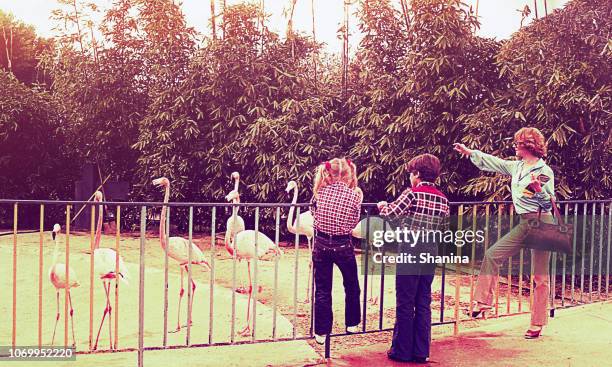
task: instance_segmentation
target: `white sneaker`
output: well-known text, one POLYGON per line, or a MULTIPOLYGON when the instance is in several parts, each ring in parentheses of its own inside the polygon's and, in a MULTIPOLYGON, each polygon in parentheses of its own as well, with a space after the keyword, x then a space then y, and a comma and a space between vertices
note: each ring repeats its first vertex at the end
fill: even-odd
POLYGON ((361 330, 358 324, 354 326, 348 326, 346 329, 347 333, 352 334, 360 332, 361 330))
POLYGON ((315 340, 318 344, 322 345, 325 344, 326 336, 327 335, 321 335, 315 334, 315 340))

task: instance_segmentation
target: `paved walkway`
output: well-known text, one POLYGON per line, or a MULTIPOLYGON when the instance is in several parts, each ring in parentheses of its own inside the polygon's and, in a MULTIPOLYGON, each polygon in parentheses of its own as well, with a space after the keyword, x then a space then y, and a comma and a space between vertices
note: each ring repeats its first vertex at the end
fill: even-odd
MULTIPOLYGON (((603 303, 598 303, 562 310, 558 310, 555 317, 544 330, 543 334, 538 340, 525 340, 522 335, 529 324, 529 315, 525 315, 480 321, 478 327, 463 331, 459 337, 448 336, 440 338, 433 337, 430 366, 476 367, 507 366, 608 366, 612 365, 612 302, 603 303)), ((345 354, 335 356, 326 364, 330 366, 385 366, 408 365, 389 361, 386 357, 387 344, 377 344, 353 349, 345 354)))

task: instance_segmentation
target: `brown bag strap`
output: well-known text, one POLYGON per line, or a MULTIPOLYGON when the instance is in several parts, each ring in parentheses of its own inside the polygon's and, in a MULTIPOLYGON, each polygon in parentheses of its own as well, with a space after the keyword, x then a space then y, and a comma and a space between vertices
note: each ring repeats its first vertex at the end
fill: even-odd
POLYGON ((554 215, 553 213, 553 215, 557 217, 557 222, 558 224, 562 224, 565 222, 563 222, 561 214, 556 204, 556 202, 553 196, 551 194, 550 199, 552 206, 554 215))

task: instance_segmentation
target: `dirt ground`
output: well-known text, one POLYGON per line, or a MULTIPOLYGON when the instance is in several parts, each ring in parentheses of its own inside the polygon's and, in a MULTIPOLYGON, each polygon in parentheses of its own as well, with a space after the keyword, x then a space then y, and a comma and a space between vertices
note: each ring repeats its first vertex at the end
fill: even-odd
MULTIPOLYGON (((257 313, 254 339, 271 339, 273 334, 274 294, 276 293, 276 338, 303 337, 311 334, 311 302, 305 303, 310 255, 305 243, 297 251, 292 243, 281 243, 284 253, 278 260, 276 292, 274 292, 275 263, 273 259, 258 262, 257 283, 263 287, 258 296, 257 313), (297 296, 295 290, 296 261, 297 265, 297 296)), ((197 284, 193 309, 192 344, 207 343, 223 343, 231 341, 233 259, 228 255, 220 238, 216 241, 212 332, 209 321, 211 297, 210 287, 211 273, 194 266, 193 277, 197 284)), ((36 345, 38 332, 39 233, 18 234, 17 269, 17 345, 36 345)), ((145 253, 145 325, 144 344, 151 347, 163 345, 164 305, 164 253, 155 232, 147 233, 145 253)), ((119 313, 118 348, 136 347, 138 332, 138 284, 139 238, 134 234, 122 234, 119 244, 120 252, 129 268, 129 285, 119 284, 119 313)), ((70 264, 77 274, 81 286, 72 290, 77 350, 88 350, 90 329, 89 284, 89 259, 90 235, 86 233, 73 233, 70 237, 70 264)), ((1 236, 0 241, 0 311, 4 316, 0 326, 0 344, 10 344, 12 327, 12 274, 13 236, 1 236)), ((366 302, 366 331, 393 327, 395 304, 393 275, 387 275, 384 280, 383 296, 380 300, 381 275, 368 278, 367 299, 373 286, 374 295, 379 295, 378 305, 366 302)), ((43 309, 42 336, 43 344, 50 344, 55 319, 56 293, 48 278, 48 272, 53 252, 53 243, 50 235, 47 231, 43 237, 43 286, 42 293, 43 309)), ((433 286, 432 320, 439 323, 442 303, 444 307, 444 322, 454 319, 456 272, 449 268, 445 278, 445 298, 441 303, 442 276, 436 276, 433 286)), ((174 330, 177 324, 177 308, 180 279, 180 270, 175 261, 169 258, 168 310, 168 330, 174 330)), ((340 272, 336 268, 333 292, 334 322, 333 333, 344 333, 344 294, 340 272)), ((93 324, 93 340, 96 335, 104 308, 104 292, 101 282, 96 276, 94 280, 93 324)), ((235 313, 235 341, 246 341, 251 338, 236 335, 245 325, 246 295, 234 293, 236 298, 235 313)), ((514 287, 509 293, 506 284, 500 283, 499 314, 508 312, 507 302, 509 294, 511 313, 519 311, 518 293, 514 287)), ((384 334, 369 334, 347 338, 335 338, 332 347, 339 349, 387 338, 384 334)), ((469 306, 471 277, 464 274, 461 278, 460 309, 469 306)), ((167 345, 185 345, 186 330, 167 334, 167 345)), ((211 253, 211 242, 208 236, 195 236, 194 240, 210 259, 211 253)), ((246 263, 236 263, 237 285, 247 281, 246 263)), ((106 322, 101 332, 99 349, 109 349, 109 331, 106 322)), ((64 319, 62 315, 57 331, 56 344, 64 344, 64 319)), ((529 310, 528 283, 526 283, 520 305, 523 311, 529 310)), ((115 237, 103 235, 101 247, 115 247, 115 237)), ((65 236, 60 234, 60 263, 65 261, 65 236)), ((187 291, 182 308, 182 323, 186 318, 187 291)), ((60 294, 60 311, 63 315, 64 290, 60 294)), ((360 269, 362 297, 364 277, 360 269)), ((461 326, 470 328, 470 320, 461 326)), ((114 307, 114 287, 111 300, 114 307)), ((113 309, 113 329, 116 315, 113 309)), ((462 319, 467 319, 461 310, 462 319)))

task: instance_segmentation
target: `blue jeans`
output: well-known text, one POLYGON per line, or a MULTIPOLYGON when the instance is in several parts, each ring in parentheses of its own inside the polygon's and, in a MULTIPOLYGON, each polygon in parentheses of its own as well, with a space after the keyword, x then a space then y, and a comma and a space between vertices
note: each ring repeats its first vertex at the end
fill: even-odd
POLYGON ((432 272, 425 271, 420 275, 396 275, 396 320, 394 328, 391 350, 391 354, 399 359, 409 360, 416 357, 421 358, 425 358, 429 357, 431 338, 431 286, 434 276, 432 272))
POLYGON ((319 335, 329 334, 332 329, 333 320, 332 301, 333 266, 337 265, 342 274, 345 293, 345 326, 357 326, 360 322, 360 289, 356 259, 354 253, 354 249, 349 238, 341 241, 327 240, 315 237, 313 252, 313 260, 315 287, 314 322, 315 333, 319 335))

